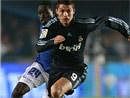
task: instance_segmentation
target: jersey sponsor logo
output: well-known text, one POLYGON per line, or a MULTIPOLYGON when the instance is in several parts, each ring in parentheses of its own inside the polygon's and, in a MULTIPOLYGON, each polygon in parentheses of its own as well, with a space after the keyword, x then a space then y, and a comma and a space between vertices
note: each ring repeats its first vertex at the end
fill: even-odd
POLYGON ((77 78, 77 74, 76 73, 72 73, 71 78, 74 82, 77 78))
MULTIPOLYGON (((82 43, 81 42, 83 41, 83 37, 81 36, 79 36, 78 41, 80 43, 72 46, 65 46, 62 44, 60 44, 59 49, 62 50, 66 50, 68 52, 74 51, 78 51, 81 47, 82 43)), ((69 35, 71 36, 73 35, 70 35, 72 33, 68 33, 68 37, 69 35)))
POLYGON ((41 39, 46 37, 48 32, 48 29, 43 29, 42 28, 41 33, 39 38, 41 39))
POLYGON ((59 49, 62 50, 66 50, 68 52, 74 51, 78 51, 81 47, 81 41, 79 44, 75 45, 71 46, 73 47, 69 46, 65 46, 62 44, 60 44, 59 49))

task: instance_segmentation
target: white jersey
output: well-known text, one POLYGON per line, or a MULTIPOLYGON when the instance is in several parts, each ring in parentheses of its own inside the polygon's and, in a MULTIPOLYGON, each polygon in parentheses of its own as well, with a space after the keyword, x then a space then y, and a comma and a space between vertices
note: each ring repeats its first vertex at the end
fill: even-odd
POLYGON ((29 68, 28 66, 22 76, 20 78, 18 82, 20 82, 24 83, 29 86, 30 90, 31 89, 35 87, 39 86, 46 82, 47 83, 48 82, 49 74, 46 72, 44 70, 39 63, 35 62, 33 62, 31 66, 30 64, 29 68))

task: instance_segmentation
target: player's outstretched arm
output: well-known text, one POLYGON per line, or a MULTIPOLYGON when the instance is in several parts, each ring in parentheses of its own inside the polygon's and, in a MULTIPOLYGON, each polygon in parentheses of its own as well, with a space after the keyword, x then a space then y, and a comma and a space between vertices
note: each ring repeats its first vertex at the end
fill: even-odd
POLYGON ((52 48, 61 43, 66 39, 61 35, 58 35, 52 39, 46 41, 44 40, 39 40, 36 45, 36 48, 37 52, 42 52, 52 48))
POLYGON ((106 26, 119 32, 126 38, 128 39, 129 42, 130 40, 130 29, 127 23, 122 20, 118 18, 112 17, 108 17, 108 18, 105 23, 106 26))

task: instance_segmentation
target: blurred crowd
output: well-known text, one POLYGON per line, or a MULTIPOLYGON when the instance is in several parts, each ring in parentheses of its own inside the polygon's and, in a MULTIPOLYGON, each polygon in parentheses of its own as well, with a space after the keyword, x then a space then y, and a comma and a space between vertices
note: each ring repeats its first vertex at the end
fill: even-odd
POLYGON ((37 20, 35 19, 30 19, 26 17, 22 17, 14 14, 6 13, 3 12, 2 14, 2 18, 1 35, 1 43, 2 49, 1 53, 2 57, 2 61, 7 61, 5 62, 12 61, 16 61, 21 59, 22 60, 26 58, 26 59, 32 57, 35 53, 34 46, 38 35, 39 29, 39 25, 37 20))

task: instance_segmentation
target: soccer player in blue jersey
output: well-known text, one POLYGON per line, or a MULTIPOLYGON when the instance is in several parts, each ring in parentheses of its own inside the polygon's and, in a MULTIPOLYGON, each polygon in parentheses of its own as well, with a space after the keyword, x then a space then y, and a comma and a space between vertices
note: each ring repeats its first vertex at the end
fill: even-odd
MULTIPOLYGON (((27 67, 27 68, 19 80, 17 84, 12 93, 12 98, 22 98, 24 94, 25 94, 31 90, 33 88, 39 86, 44 83, 47 83, 48 81, 49 71, 51 63, 51 50, 47 50, 49 51, 39 53, 36 57, 33 63, 31 63, 33 64, 27 67)), ((44 38, 46 35, 46 29, 44 29, 44 26, 47 25, 49 26, 50 25, 57 20, 55 19, 57 18, 53 18, 53 13, 51 9, 50 4, 46 3, 42 4, 41 3, 38 7, 38 15, 41 23, 40 32, 41 33, 39 38, 39 42, 37 43, 40 43, 40 39, 44 38), (49 22, 48 23, 48 24, 45 23, 49 22)))

